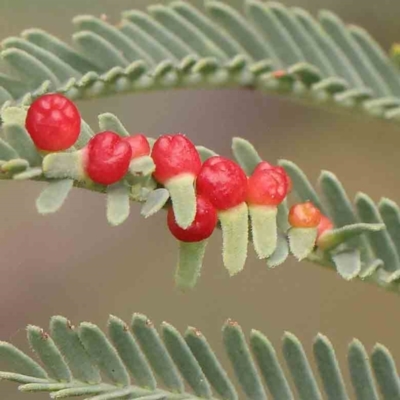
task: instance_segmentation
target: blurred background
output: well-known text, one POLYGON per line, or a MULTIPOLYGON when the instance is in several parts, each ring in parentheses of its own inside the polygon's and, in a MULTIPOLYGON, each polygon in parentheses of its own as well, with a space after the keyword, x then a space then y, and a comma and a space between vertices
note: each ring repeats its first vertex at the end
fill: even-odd
MULTIPOLYGON (((209 244, 201 280, 193 292, 183 294, 174 289, 173 278, 178 246, 167 230, 163 212, 145 221, 139 214, 139 206, 134 204, 129 220, 120 227, 111 227, 105 222, 105 196, 75 189, 61 211, 54 215, 40 217, 35 210, 35 200, 42 188, 39 182, 1 182, 0 233, 0 338, 27 350, 24 327, 31 323, 47 328, 50 316, 58 314, 66 316, 75 324, 88 319, 104 328, 110 313, 129 321, 133 312, 146 313, 157 325, 165 319, 182 331, 189 325, 197 327, 206 334, 214 348, 222 355, 220 328, 228 317, 238 320, 247 335, 252 327, 261 330, 278 346, 284 331, 291 331, 301 339, 310 355, 313 338, 319 331, 329 336, 336 348, 339 359, 344 365, 347 343, 356 336, 370 349, 377 342, 384 343, 400 361, 398 314, 400 297, 360 282, 346 282, 334 273, 307 262, 298 263, 291 259, 278 268, 269 271, 263 262, 257 261, 252 249, 244 272, 231 279, 223 267, 220 253, 221 239, 218 231, 209 244)), ((192 91, 188 90, 121 96, 78 103, 84 118, 95 127, 97 114, 108 111, 117 114, 128 129, 155 137, 163 133, 183 132, 197 144, 202 144, 224 155, 229 155, 231 137, 240 136, 252 141, 265 159, 274 162, 280 157, 295 161, 315 182, 321 169, 331 170, 340 178, 352 198, 357 191, 364 191, 377 201, 384 196, 400 202, 398 147, 400 143, 400 127, 361 116, 346 116, 296 105, 288 100, 239 90, 209 91, 192 91)), ((35 0, 0 0, 0 38, 19 34, 25 28, 36 27, 48 30, 66 40, 73 30, 70 21, 75 14, 105 14, 115 23, 121 11, 132 8, 143 9, 153 1, 143 0, 71 0, 65 1, 35 0)), ((400 2, 393 0, 379 0, 380 4, 348 0, 283 0, 284 5, 303 7, 314 13, 325 7, 337 13, 347 22, 363 26, 386 48, 400 38, 398 19, 400 2)), ((15 384, 1 383, 0 397, 12 400, 27 398, 44 399, 48 396, 17 394, 15 384)), ((229 2, 240 6, 241 0, 229 2)), ((200 7, 202 2, 191 1, 200 7)))

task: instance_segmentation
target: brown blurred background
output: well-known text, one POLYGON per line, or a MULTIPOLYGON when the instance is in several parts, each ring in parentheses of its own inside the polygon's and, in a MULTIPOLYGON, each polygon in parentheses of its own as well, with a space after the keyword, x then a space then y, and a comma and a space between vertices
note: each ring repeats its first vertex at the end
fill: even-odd
MULTIPOLYGON (((252 249, 244 272, 230 280, 223 267, 220 254, 221 238, 215 234, 208 248, 202 278, 193 293, 181 294, 174 289, 173 280, 177 251, 176 243, 166 230, 164 212, 145 221, 139 214, 139 207, 133 204, 130 219, 118 228, 109 227, 105 218, 105 198, 101 195, 74 189, 62 210, 54 215, 42 217, 35 212, 35 200, 42 187, 39 183, 1 182, 0 233, 0 338, 26 349, 24 326, 31 323, 46 327, 51 316, 57 314, 67 316, 76 324, 86 319, 105 327, 109 313, 129 321, 133 312, 145 313, 157 324, 165 320, 183 330, 189 325, 197 327, 207 335, 212 345, 221 353, 220 327, 228 317, 238 320, 247 334, 252 327, 261 330, 279 347, 282 332, 290 330, 300 338, 310 354, 313 337, 318 331, 328 335, 336 347, 339 359, 344 365, 347 343, 356 336, 370 349, 378 341, 388 346, 399 361, 400 355, 398 316, 400 298, 360 282, 346 282, 334 273, 312 264, 289 261, 275 270, 268 270, 263 262, 257 261, 252 249)), ((286 158, 298 163, 315 181, 321 169, 332 170, 342 181, 352 198, 357 191, 364 191, 377 201, 382 195, 400 202, 398 147, 400 143, 400 126, 356 116, 345 116, 295 105, 289 101, 246 91, 227 90, 223 91, 175 91, 115 97, 79 103, 84 118, 95 127, 97 114, 108 111, 115 113, 132 132, 143 132, 151 136, 169 132, 183 132, 197 143, 212 148, 222 155, 229 155, 231 136, 242 136, 254 143, 266 160, 286 158)), ((69 20, 76 14, 107 14, 112 22, 117 20, 122 9, 143 8, 153 2, 146 0, 72 0, 64 1, 0 0, 0 38, 15 35, 27 27, 41 27, 67 40, 73 29, 69 20)), ((400 37, 398 20, 400 1, 365 2, 346 0, 285 0, 283 4, 304 7, 313 13, 324 7, 336 12, 346 21, 363 26, 386 48, 400 37)), ((0 383, 1 399, 45 399, 48 395, 25 395, 16 393, 16 384, 0 383)), ((235 0, 232 4, 239 5, 242 0, 235 0)))

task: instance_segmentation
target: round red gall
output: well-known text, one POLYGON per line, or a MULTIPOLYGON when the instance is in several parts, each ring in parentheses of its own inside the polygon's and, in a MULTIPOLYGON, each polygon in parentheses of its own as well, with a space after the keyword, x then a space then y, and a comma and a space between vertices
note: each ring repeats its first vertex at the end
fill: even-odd
POLYGON ((275 174, 280 174, 284 178, 287 183, 287 193, 290 193, 292 189, 292 183, 291 179, 283 167, 279 166, 275 166, 265 161, 261 161, 256 167, 253 173, 257 172, 261 170, 273 170, 275 174))
POLYGON ((127 137, 124 137, 123 140, 128 143, 131 147, 132 153, 132 159, 138 158, 143 156, 147 156, 150 154, 151 148, 150 150, 150 145, 146 137, 142 134, 138 134, 127 137))
POLYGON ((30 106, 28 110, 25 122, 25 126, 36 147, 41 150, 48 151, 61 151, 72 147, 80 135, 81 121, 80 113, 74 103, 66 97, 59 94, 46 94, 36 99, 30 106))
POLYGON ((327 231, 331 230, 335 227, 334 226, 332 222, 329 218, 322 214, 321 213, 321 218, 317 228, 318 232, 317 234, 317 238, 318 238, 324 233, 327 231))
POLYGON ((277 206, 283 201, 287 194, 288 188, 288 182, 286 178, 286 174, 281 172, 278 167, 266 166, 264 167, 256 168, 252 175, 248 180, 247 199, 247 203, 251 205, 256 205, 277 206))
POLYGON ((157 139, 153 146, 151 155, 155 165, 154 177, 159 183, 164 184, 170 179, 178 175, 185 174, 190 174, 196 177, 199 172, 201 167, 201 160, 198 152, 195 146, 187 137, 182 134, 173 134, 171 135, 163 135, 157 139))
POLYGON ((213 156, 205 161, 201 168, 196 182, 197 192, 209 199, 216 209, 220 211, 232 208, 246 201, 247 185, 247 178, 244 172, 240 166, 231 160, 220 156, 213 156))
POLYGON ((127 172, 130 164, 132 151, 131 146, 116 133, 109 131, 105 131, 95 135, 89 142, 86 148, 86 173, 94 182, 105 185, 110 185, 117 182, 123 178, 127 172))
POLYGON ((313 205, 310 201, 304 203, 300 203, 292 206, 289 212, 289 216, 288 217, 290 225, 297 228, 317 228, 321 220, 321 214, 318 208, 313 205))
POLYGON ((179 240, 185 242, 198 242, 206 239, 211 236, 216 226, 218 218, 216 210, 209 200, 203 196, 198 195, 196 199, 196 215, 194 220, 190 226, 186 229, 184 229, 177 225, 172 207, 168 208, 167 221, 168 227, 173 236, 179 240))

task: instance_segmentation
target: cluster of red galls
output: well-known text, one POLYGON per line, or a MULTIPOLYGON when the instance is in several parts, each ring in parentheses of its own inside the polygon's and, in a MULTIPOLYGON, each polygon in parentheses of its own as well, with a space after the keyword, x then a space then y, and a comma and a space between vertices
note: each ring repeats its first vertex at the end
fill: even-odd
MULTIPOLYGON (((92 137, 83 150, 84 170, 88 178, 99 184, 110 185, 119 181, 127 174, 131 160, 150 154, 155 164, 154 179, 160 184, 168 187, 169 182, 175 178, 187 176, 193 178, 196 194, 196 211, 195 218, 189 226, 183 228, 177 224, 172 206, 168 209, 168 228, 178 240, 186 242, 198 242, 209 237, 217 225, 218 213, 232 209, 244 203, 250 206, 278 206, 291 190, 291 180, 283 168, 263 161, 258 164, 249 178, 239 165, 230 159, 219 156, 213 156, 202 163, 198 151, 191 141, 182 134, 160 136, 151 148, 146 137, 140 134, 127 137, 122 137, 111 131, 99 132, 92 137)), ((59 94, 47 94, 36 99, 29 108, 26 119, 26 128, 37 148, 43 151, 52 152, 66 150, 75 144, 80 133, 81 119, 79 112, 73 102, 59 94)), ((326 217, 309 201, 291 207, 289 214, 289 222, 291 226, 299 228, 318 228, 318 236, 333 227, 331 221, 326 217)))

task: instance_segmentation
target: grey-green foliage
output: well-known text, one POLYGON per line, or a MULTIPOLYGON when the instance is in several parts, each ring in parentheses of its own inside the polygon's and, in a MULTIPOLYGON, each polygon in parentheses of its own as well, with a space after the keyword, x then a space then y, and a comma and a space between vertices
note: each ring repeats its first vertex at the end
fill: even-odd
POLYGON ((240 325, 229 319, 222 328, 222 340, 233 374, 228 374, 207 340, 199 330, 190 326, 182 336, 170 323, 162 323, 159 334, 148 317, 135 313, 129 325, 113 315, 108 320, 108 335, 92 323, 84 322, 75 328, 65 317, 56 316, 51 319, 49 334, 37 326, 27 326, 28 341, 39 361, 37 361, 7 342, 0 342, 0 379, 17 382, 21 392, 48 392, 53 399, 81 396, 93 400, 128 399, 213 399, 236 400, 240 398, 261 400, 269 398, 276 400, 322 400, 323 396, 329 400, 347 400, 354 390, 357 400, 399 399, 400 388, 396 366, 389 350, 379 343, 374 347, 370 356, 360 342, 355 339, 348 345, 347 366, 353 388, 346 387, 343 377, 344 368, 340 366, 333 347, 328 338, 319 333, 315 338, 312 347, 314 361, 309 357, 300 341, 293 334, 286 332, 282 339, 282 349, 277 350, 264 334, 256 330, 252 330, 247 341, 240 325))
MULTIPOLYGON (((294 195, 301 201, 310 200, 334 222, 335 229, 326 234, 320 245, 314 248, 315 233, 305 229, 288 229, 288 206, 286 200, 267 220, 261 219, 258 224, 274 220, 271 229, 258 229, 259 233, 267 233, 272 236, 265 241, 270 251, 265 263, 270 267, 276 267, 285 261, 290 252, 300 260, 306 257, 310 260, 336 270, 344 278, 349 280, 357 277, 398 292, 400 277, 399 241, 400 235, 400 210, 394 202, 384 198, 377 207, 366 194, 358 194, 353 206, 340 182, 333 173, 325 171, 321 173, 319 183, 323 196, 319 196, 300 168, 290 161, 281 160, 280 164, 285 168, 293 181, 294 195)), ((151 175, 152 169, 147 164, 154 166, 152 159, 148 156, 135 160, 140 162, 129 176, 117 184, 108 187, 81 179, 80 152, 94 133, 92 129, 82 120, 80 137, 75 146, 67 152, 50 154, 45 157, 36 149, 23 125, 27 106, 10 106, 2 109, 3 131, 0 140, 0 179, 33 180, 48 182, 35 203, 40 214, 54 213, 61 208, 73 186, 106 193, 107 219, 111 225, 119 225, 129 217, 131 200, 143 203, 142 215, 148 217, 165 208, 170 198, 170 190, 158 187, 151 175)), ((233 156, 249 176, 262 159, 253 146, 245 139, 234 138, 232 144, 233 156)), ((189 252, 190 257, 180 252, 180 261, 185 260, 185 276, 189 276, 191 262, 193 278, 189 286, 193 286, 200 274, 202 252, 189 252)), ((114 114, 107 113, 99 116, 99 129, 112 129, 125 136, 128 131, 114 114)), ((212 150, 197 146, 204 159, 216 154, 212 150)), ((177 273, 176 278, 177 284, 182 281, 177 273)), ((228 253, 231 246, 225 246, 228 253)))
MULTIPOLYGON (((349 280, 358 277, 367 281, 373 282, 390 290, 399 291, 398 285, 400 272, 400 254, 398 250, 398 242, 400 231, 400 211, 397 205, 392 201, 383 198, 377 206, 365 193, 358 193, 353 204, 350 200, 338 178, 332 173, 328 171, 322 171, 318 180, 321 196, 315 189, 303 171, 293 162, 279 159, 278 163, 284 168, 291 178, 293 185, 293 196, 300 202, 311 201, 325 216, 329 217, 334 224, 334 230, 326 233, 320 244, 307 258, 324 266, 336 268, 337 272, 345 279, 349 280), (385 224, 385 229, 377 231, 380 224, 385 224)), ((251 174, 261 158, 255 148, 246 140, 234 137, 232 147, 234 156, 247 174, 251 174)), ((288 237, 290 243, 295 241, 290 251, 299 258, 303 258, 302 253, 307 247, 308 237, 313 232, 303 233, 298 231, 294 232, 289 230, 288 237)), ((280 206, 277 222, 281 234, 286 233, 287 225, 288 208, 285 203, 280 206)), ((286 243, 281 241, 278 245, 276 254, 285 253, 286 243)))
POLYGON ((0 73, 0 104, 30 103, 34 97, 49 91, 58 91, 73 99, 88 98, 126 92, 188 87, 251 87, 265 91, 283 93, 330 106, 335 104, 344 108, 354 107, 385 119, 400 119, 400 73, 389 57, 366 31, 358 26, 348 25, 331 12, 322 11, 316 19, 303 9, 286 7, 280 3, 255 0, 243 0, 243 12, 238 11, 225 2, 205 1, 204 10, 200 10, 183 1, 175 1, 168 5, 149 6, 147 13, 134 10, 123 12, 121 22, 115 26, 102 19, 86 15, 76 17, 73 22, 77 31, 72 36, 72 44, 65 43, 51 34, 39 29, 27 29, 20 36, 3 39, 1 56, 8 68, 0 73))

